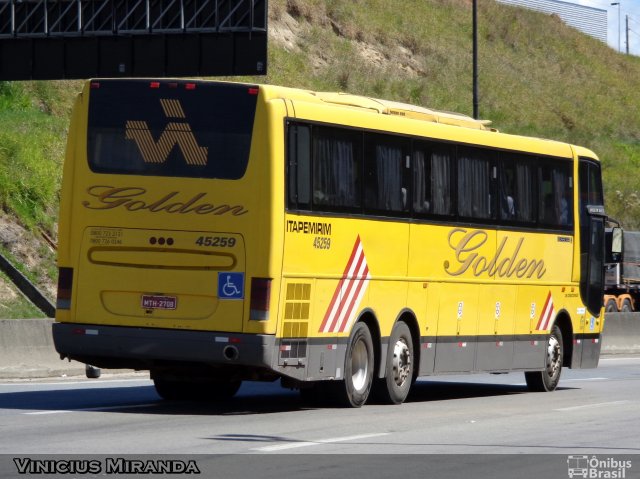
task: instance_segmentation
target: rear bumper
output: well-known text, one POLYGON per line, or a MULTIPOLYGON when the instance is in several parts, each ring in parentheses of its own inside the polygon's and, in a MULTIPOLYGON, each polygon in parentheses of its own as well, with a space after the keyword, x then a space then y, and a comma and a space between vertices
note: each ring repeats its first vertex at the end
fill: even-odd
POLYGON ((53 338, 56 349, 61 356, 105 368, 151 369, 173 363, 196 363, 214 366, 242 366, 260 369, 272 369, 272 359, 276 337, 269 335, 244 334, 221 332, 125 327, 70 323, 53 323, 53 338))

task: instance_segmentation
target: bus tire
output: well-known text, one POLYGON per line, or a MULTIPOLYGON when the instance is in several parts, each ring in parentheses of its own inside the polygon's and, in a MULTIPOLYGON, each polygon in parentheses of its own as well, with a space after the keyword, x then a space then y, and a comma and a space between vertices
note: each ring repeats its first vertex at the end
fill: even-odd
POLYGON ((374 360, 374 351, 372 337, 368 327, 365 323, 359 322, 354 326, 346 352, 344 372, 344 381, 331 383, 333 391, 333 396, 336 402, 340 405, 351 407, 360 407, 365 404, 369 396, 373 380, 374 360))
POLYGON ((554 324, 546 344, 545 369, 541 371, 535 371, 525 372, 526 383, 530 391, 537 392, 550 392, 555 390, 559 382, 561 374, 564 357, 562 332, 559 327, 554 324))
POLYGON ((217 381, 206 382, 200 386, 203 388, 202 393, 197 400, 210 401, 222 401, 230 399, 235 396, 242 384, 242 381, 238 380, 221 380, 217 381))
POLYGON ((389 344, 386 361, 386 373, 385 378, 379 379, 376 385, 377 395, 381 401, 392 404, 400 404, 406 400, 414 380, 415 357, 412 338, 410 330, 406 323, 402 322, 397 322, 394 326, 389 340, 389 344))
POLYGON ((605 309, 605 312, 609 313, 610 312, 618 312, 618 309, 616 301, 612 298, 607 301, 605 309))
POLYGON ((625 298, 623 301, 620 311, 623 312, 633 312, 633 308, 631 302, 628 298, 625 298))

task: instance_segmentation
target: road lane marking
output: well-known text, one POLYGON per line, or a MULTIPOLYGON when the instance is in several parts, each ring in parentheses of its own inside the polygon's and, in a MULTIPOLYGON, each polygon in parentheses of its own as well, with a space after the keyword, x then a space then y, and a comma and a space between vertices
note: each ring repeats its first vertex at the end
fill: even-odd
POLYGON ((640 361, 640 357, 630 357, 602 358, 598 359, 602 362, 603 361, 640 361))
POLYGON ((270 452, 305 447, 333 443, 350 441, 388 435, 390 433, 373 433, 371 434, 366 434, 350 436, 322 439, 311 441, 294 442, 285 444, 280 444, 252 449, 252 450, 264 452, 270 452))
POLYGON ((588 378, 573 378, 565 379, 562 381, 598 381, 607 380, 610 378, 600 377, 592 377, 588 378))
POLYGON ((618 401, 599 403, 582 405, 555 409, 555 411, 569 411, 585 409, 596 408, 600 407, 609 406, 619 405, 631 403, 633 401, 627 400, 618 401))
POLYGON ((35 411, 23 413, 25 415, 43 415, 60 414, 76 412, 97 411, 106 411, 122 409, 132 409, 152 407, 159 405, 156 403, 152 403, 148 404, 123 405, 115 406, 108 406, 100 407, 84 408, 64 410, 35 411))

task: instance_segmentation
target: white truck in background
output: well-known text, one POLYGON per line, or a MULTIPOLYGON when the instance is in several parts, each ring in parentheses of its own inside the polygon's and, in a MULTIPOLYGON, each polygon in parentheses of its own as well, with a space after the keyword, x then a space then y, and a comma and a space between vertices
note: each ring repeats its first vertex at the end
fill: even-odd
POLYGON ((640 232, 634 231, 624 231, 618 227, 606 229, 606 250, 604 300, 605 311, 609 313, 614 312, 629 312, 640 311, 640 232))

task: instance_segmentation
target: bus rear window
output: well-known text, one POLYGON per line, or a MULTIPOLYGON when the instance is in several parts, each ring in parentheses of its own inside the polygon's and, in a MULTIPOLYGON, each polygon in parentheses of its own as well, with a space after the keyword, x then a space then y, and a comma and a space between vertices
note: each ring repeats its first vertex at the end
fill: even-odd
POLYGON ((253 86, 179 81, 117 80, 101 80, 92 83, 89 105, 87 155, 90 168, 95 172, 102 173, 179 177, 238 179, 244 175, 248 163, 257 99, 257 88, 253 86))

